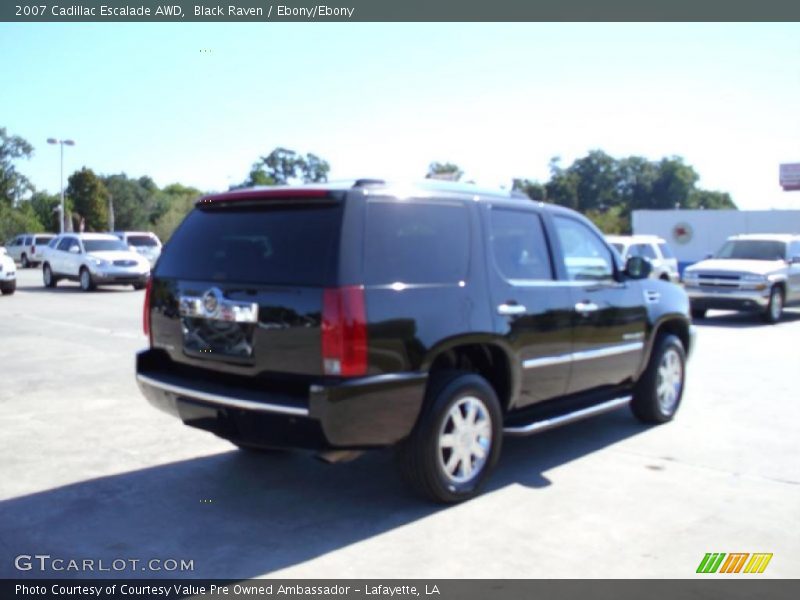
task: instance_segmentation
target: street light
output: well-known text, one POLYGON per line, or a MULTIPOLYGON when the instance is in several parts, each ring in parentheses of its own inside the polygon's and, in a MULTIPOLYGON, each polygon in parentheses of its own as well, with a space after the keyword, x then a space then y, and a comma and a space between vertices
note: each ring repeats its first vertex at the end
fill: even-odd
POLYGON ((61 187, 60 198, 60 226, 59 233, 64 233, 64 215, 65 211, 64 204, 63 168, 63 151, 64 145, 72 146, 76 145, 74 141, 68 139, 64 140, 60 140, 53 138, 47 138, 47 144, 60 144, 60 183, 61 187))

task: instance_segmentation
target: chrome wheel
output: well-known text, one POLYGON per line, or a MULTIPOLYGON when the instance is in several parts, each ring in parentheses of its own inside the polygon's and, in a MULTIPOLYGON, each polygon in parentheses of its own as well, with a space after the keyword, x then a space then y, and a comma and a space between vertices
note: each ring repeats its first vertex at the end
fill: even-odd
POLYGON ((486 464, 492 445, 492 425, 489 411, 481 399, 473 396, 465 396, 457 400, 450 409, 444 419, 438 435, 438 451, 439 465, 446 478, 453 483, 462 483, 472 480, 480 474, 486 464))
POLYGON ((671 415, 675 409, 680 396, 683 383, 683 363, 680 354, 673 348, 669 348, 663 355, 658 366, 656 385, 656 392, 659 408, 664 415, 671 415))

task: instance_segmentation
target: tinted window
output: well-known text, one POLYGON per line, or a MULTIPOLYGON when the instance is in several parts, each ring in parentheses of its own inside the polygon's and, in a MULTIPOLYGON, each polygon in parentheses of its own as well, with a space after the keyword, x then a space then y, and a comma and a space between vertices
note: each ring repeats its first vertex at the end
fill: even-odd
POLYGON ((28 236, 24 238, 24 245, 30 245, 32 242, 32 237, 30 236, 28 236))
POLYGON ((612 279, 614 270, 610 251, 594 231, 579 221, 564 217, 555 216, 554 220, 558 237, 564 254, 564 261, 569 279, 591 281, 612 279))
POLYGON ((529 212, 499 209, 492 209, 491 214, 491 246, 495 266, 504 278, 511 280, 535 280, 552 279, 552 269, 543 227, 540 217, 536 214, 529 212))
POLYGON ((365 269, 365 280, 367 284, 414 283, 453 283, 465 279, 467 272, 469 249, 469 224, 466 209, 459 204, 446 204, 374 201, 367 204, 364 259, 365 269))
POLYGON ((729 259, 774 260, 780 260, 785 258, 786 254, 786 246, 785 242, 766 240, 733 240, 725 243, 716 258, 729 259))
POLYGON ((159 244, 152 236, 142 235, 129 235, 127 239, 128 244, 135 247, 155 247, 159 244))
POLYGON ((156 271, 156 276, 225 282, 327 286, 335 284, 339 236, 342 214, 341 206, 300 204, 294 206, 278 205, 259 207, 196 209, 190 213, 165 246, 156 271))
POLYGON ((127 251, 128 249, 124 243, 116 239, 84 239, 83 243, 86 253, 105 251, 127 251))
POLYGON ((670 247, 665 243, 659 243, 658 245, 660 250, 663 257, 669 259, 676 258, 670 247))
POLYGON ((655 250, 651 244, 638 244, 639 251, 641 256, 648 259, 656 259, 657 257, 655 250))
POLYGON ((76 244, 75 238, 65 237, 58 244, 58 250, 64 251, 68 251, 71 245, 76 244))
POLYGON ((54 238, 51 236, 36 236, 35 239, 35 244, 38 245, 47 245, 54 238))

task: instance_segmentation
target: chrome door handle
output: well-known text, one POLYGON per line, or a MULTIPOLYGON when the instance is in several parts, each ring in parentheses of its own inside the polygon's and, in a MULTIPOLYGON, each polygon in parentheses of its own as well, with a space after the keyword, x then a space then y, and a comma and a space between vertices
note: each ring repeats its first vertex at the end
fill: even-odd
POLYGON ((577 312, 585 315, 597 311, 599 307, 595 303, 591 302, 578 302, 574 307, 577 312))
POLYGON ((520 315, 526 313, 526 307, 522 305, 518 304, 512 304, 504 303, 497 306, 497 313, 500 315, 520 315))

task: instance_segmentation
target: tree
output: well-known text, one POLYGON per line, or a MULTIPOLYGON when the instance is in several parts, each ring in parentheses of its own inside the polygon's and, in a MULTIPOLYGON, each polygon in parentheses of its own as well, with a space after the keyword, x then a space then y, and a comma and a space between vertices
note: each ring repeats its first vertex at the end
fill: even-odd
POLYGON ((150 177, 146 176, 139 177, 138 179, 130 178, 124 173, 105 176, 100 178, 110 194, 114 210, 115 230, 131 230, 148 229, 163 214, 169 209, 160 196, 158 187, 150 177))
POLYGON ((103 231, 108 229, 108 207, 109 191, 103 183, 91 169, 84 167, 69 177, 66 193, 73 202, 74 210, 77 214, 77 220, 85 219, 85 226, 88 231, 103 231))
POLYGON ((153 226, 153 230, 164 243, 169 239, 175 229, 185 217, 192 208, 197 200, 203 194, 199 190, 178 184, 173 184, 166 187, 158 193, 167 208, 166 211, 158 217, 153 226))
POLYGON ((285 185, 298 182, 309 183, 326 182, 330 168, 329 163, 315 154, 309 153, 304 156, 285 148, 277 147, 269 155, 263 156, 253 165, 247 179, 241 185, 231 186, 231 189, 236 189, 261 185, 285 185))
POLYGON ((6 128, 0 128, 0 203, 4 203, 8 206, 13 206, 25 193, 33 191, 33 186, 27 178, 16 170, 13 161, 22 158, 29 159, 33 154, 33 146, 21 137, 8 135, 6 128))
POLYGON ((456 164, 447 162, 447 163, 433 162, 429 164, 428 171, 425 177, 427 179, 438 179, 452 181, 458 181, 463 176, 463 172, 456 164))
MULTIPOLYGON (((46 231, 59 232, 59 223, 60 195, 56 194, 50 194, 40 191, 36 191, 32 196, 29 202, 38 220, 46 231)), ((65 210, 71 210, 70 203, 65 200, 65 210)))
POLYGON ((547 201, 547 191, 545 185, 535 181, 526 179, 513 179, 512 190, 521 192, 525 194, 534 201, 547 201))
POLYGON ((22 232, 43 232, 44 228, 38 219, 35 212, 29 202, 21 202, 19 207, 15 208, 10 206, 4 202, 0 202, 0 245, 4 245, 5 241, 22 232))
POLYGON ((687 208, 698 209, 736 209, 736 206, 727 192, 704 190, 701 189, 692 191, 688 199, 687 208))

